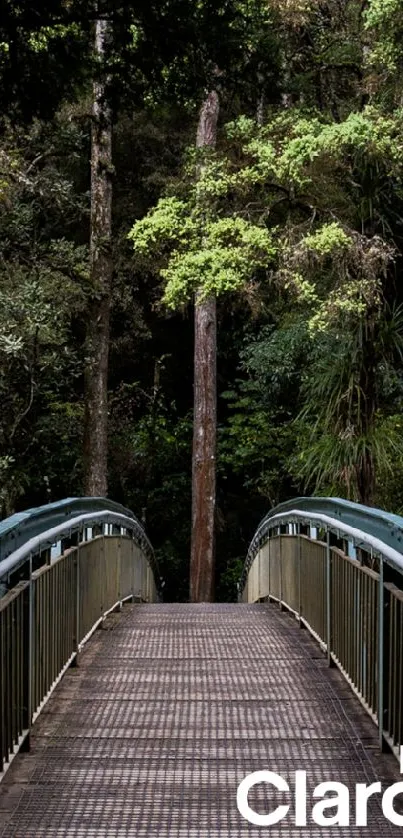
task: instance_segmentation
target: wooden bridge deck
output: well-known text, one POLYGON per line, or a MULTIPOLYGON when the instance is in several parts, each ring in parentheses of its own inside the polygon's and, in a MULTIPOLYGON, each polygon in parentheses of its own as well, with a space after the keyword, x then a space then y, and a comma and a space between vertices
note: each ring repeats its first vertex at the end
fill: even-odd
MULTIPOLYGON (((376 729, 335 668, 330 670, 318 646, 290 615, 281 613, 275 605, 128 605, 120 615, 111 615, 83 650, 79 667, 68 671, 33 727, 31 752, 17 755, 0 786, 0 835, 4 838, 223 838, 307 836, 375 836, 399 833, 384 817, 376 797, 369 809, 369 827, 322 828, 313 823, 297 829, 291 816, 269 829, 250 825, 239 815, 235 801, 238 784, 248 773, 266 768, 282 775, 292 788, 295 769, 306 769, 309 789, 326 780, 339 780, 353 788, 357 782, 383 781, 387 786, 401 778, 395 758, 377 753, 376 729)), ((250 803, 263 812, 285 802, 283 795, 276 800, 266 784, 250 794, 250 803)))

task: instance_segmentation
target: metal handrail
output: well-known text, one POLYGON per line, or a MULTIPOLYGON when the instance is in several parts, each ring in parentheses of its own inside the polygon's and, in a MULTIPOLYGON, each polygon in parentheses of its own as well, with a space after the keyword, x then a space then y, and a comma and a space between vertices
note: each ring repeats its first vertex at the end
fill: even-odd
POLYGON ((142 526, 132 513, 119 505, 102 499, 68 499, 50 507, 42 507, 2 522, 3 545, 19 544, 0 561, 0 611, 0 781, 23 741, 28 743, 31 726, 68 666, 74 662, 86 641, 110 612, 128 601, 156 602, 162 587, 153 550, 142 526))
POLYGON ((311 632, 327 652, 329 663, 335 662, 377 725, 380 747, 386 740, 398 758, 403 738, 403 517, 335 498, 297 498, 276 507, 263 518, 251 542, 238 586, 239 599, 248 602, 271 600, 290 610, 311 632), (357 553, 347 544, 360 549, 357 553))
POLYGON ((100 497, 72 497, 14 514, 0 522, 0 561, 5 558, 31 538, 47 530, 81 514, 97 512, 113 512, 125 515, 137 522, 138 526, 142 526, 132 511, 109 499, 100 497))
POLYGON ((98 526, 104 524, 114 524, 126 528, 132 535, 135 542, 142 550, 152 570, 158 592, 161 593, 163 585, 154 551, 142 525, 132 511, 115 502, 102 498, 71 498, 51 504, 28 510, 24 513, 18 513, 0 522, 0 585, 7 575, 23 566, 30 557, 41 552, 61 540, 69 538, 84 527, 98 526))
POLYGON ((375 508, 368 507, 338 498, 307 498, 301 497, 280 504, 272 509, 261 521, 250 544, 238 586, 239 592, 243 590, 250 567, 257 552, 269 537, 269 530, 275 526, 290 523, 303 523, 325 527, 339 536, 343 534, 354 542, 356 546, 372 550, 375 555, 381 556, 396 569, 403 573, 403 517, 375 508))
POLYGON ((83 527, 88 528, 102 524, 115 524, 132 532, 136 542, 147 554, 147 558, 153 557, 153 552, 150 542, 142 529, 137 522, 127 516, 109 512, 98 512, 78 516, 69 520, 67 524, 61 524, 31 538, 9 556, 0 562, 0 579, 8 573, 17 569, 33 555, 50 547, 63 539, 69 538, 74 534, 81 531, 83 527))

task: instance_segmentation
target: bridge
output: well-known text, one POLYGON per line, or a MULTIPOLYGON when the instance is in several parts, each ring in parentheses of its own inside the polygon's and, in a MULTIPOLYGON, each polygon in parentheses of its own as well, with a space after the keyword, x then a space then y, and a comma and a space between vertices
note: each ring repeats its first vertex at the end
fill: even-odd
POLYGON ((163 604, 162 585, 152 548, 140 523, 130 511, 106 499, 70 499, 16 515, 0 523, 0 832, 1 838, 63 838, 144 838, 243 838, 247 836, 327 836, 333 825, 342 836, 396 834, 403 824, 399 762, 402 733, 403 661, 403 518, 336 499, 294 499, 272 510, 261 523, 251 543, 239 583, 239 602, 231 604, 163 604), (342 784, 331 801, 321 783, 342 784))

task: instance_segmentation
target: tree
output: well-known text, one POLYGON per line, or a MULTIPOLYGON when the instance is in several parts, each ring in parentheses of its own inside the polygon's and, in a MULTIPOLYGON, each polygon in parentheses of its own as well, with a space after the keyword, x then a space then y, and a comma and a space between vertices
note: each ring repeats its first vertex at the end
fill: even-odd
POLYGON ((111 34, 111 24, 106 20, 98 19, 95 25, 95 52, 98 62, 98 75, 94 82, 91 165, 91 222, 90 245, 90 275, 93 293, 88 313, 85 412, 84 458, 85 462, 85 491, 88 496, 107 496, 108 413, 108 368, 110 325, 111 287, 113 266, 111 248, 112 224, 112 132, 111 109, 108 99, 108 80, 105 73, 106 53, 110 46, 111 34))
POLYGON ((399 438, 396 394, 399 386, 385 398, 382 385, 382 373, 399 363, 402 319, 397 311, 390 317, 390 304, 394 294, 392 281, 401 234, 401 217, 398 211, 401 202, 400 115, 390 118, 372 105, 340 122, 300 111, 279 115, 261 130, 252 122, 240 121, 228 128, 233 139, 244 134, 243 161, 239 148, 232 154, 238 170, 227 180, 232 202, 236 189, 238 206, 251 207, 268 215, 276 232, 278 257, 273 279, 291 305, 305 308, 311 352, 309 369, 300 371, 304 404, 299 420, 304 430, 295 440, 300 452, 289 465, 299 480, 305 479, 309 491, 340 490, 363 503, 373 503, 381 476, 403 452, 399 438))
POLYGON ((191 598, 198 601, 209 600, 212 596, 214 557, 215 457, 216 437, 216 296, 242 291, 259 269, 264 269, 275 255, 272 237, 265 228, 248 221, 236 213, 226 215, 227 203, 220 199, 222 189, 228 191, 225 176, 223 187, 220 179, 221 169, 214 152, 216 121, 218 117, 218 93, 212 91, 201 108, 197 142, 196 174, 191 180, 187 169, 184 174, 182 199, 171 197, 163 198, 146 216, 135 223, 129 235, 138 257, 148 258, 165 282, 163 301, 169 308, 178 308, 195 298, 194 434, 193 455, 191 598))
POLYGON ((75 125, 61 116, 46 125, 36 122, 28 129, 9 130, 3 134, 0 144, 1 201, 0 210, 0 457, 1 482, 0 499, 1 514, 10 514, 22 505, 32 504, 80 491, 81 478, 81 449, 82 403, 79 383, 82 373, 82 356, 75 332, 76 325, 82 318, 88 287, 87 248, 73 240, 72 230, 86 225, 86 201, 75 190, 69 163, 84 152, 82 135, 75 125))
MULTIPOLYGON (((192 521, 190 579, 190 599, 195 602, 209 601, 213 598, 214 578, 214 551, 216 484, 216 449, 217 415, 216 371, 217 353, 217 318, 216 299, 214 293, 204 297, 196 290, 194 316, 194 409, 192 471, 192 521)), ((217 90, 211 90, 201 108, 197 133, 196 145, 198 149, 214 148, 216 144, 219 109, 219 96, 217 90)), ((208 213, 208 207, 201 206, 201 214, 208 213)))
MULTIPOLYGON (((193 84, 200 84, 202 77, 215 76, 211 58, 207 61, 203 53, 206 46, 198 36, 208 39, 212 54, 217 53, 217 43, 210 39, 206 26, 213 27, 215 34, 242 21, 245 13, 243 4, 225 3, 217 9, 207 2, 194 9, 191 4, 181 4, 179 17, 176 2, 171 2, 162 8, 148 10, 141 8, 135 12, 129 6, 127 15, 121 7, 115 10, 122 42, 122 55, 117 54, 112 45, 112 23, 106 19, 96 21, 95 48, 96 79, 94 85, 91 179, 91 278, 95 294, 88 315, 87 344, 85 437, 84 453, 86 478, 85 487, 86 494, 105 495, 107 490, 108 400, 107 392, 112 270, 111 240, 112 232, 112 188, 111 181, 112 165, 111 82, 107 70, 108 61, 114 68, 113 88, 122 88, 122 64, 132 72, 136 55, 144 71, 143 85, 150 96, 171 99, 173 83, 181 95, 187 95, 189 81, 184 74, 185 66, 187 77, 190 55, 194 66, 192 73, 193 84), (171 47, 165 48, 161 40, 162 21, 167 21, 175 33, 187 33, 178 55, 172 54, 171 47), (160 52, 155 66, 150 66, 145 59, 149 51, 148 41, 159 47, 160 52), (129 32, 132 39, 132 46, 123 43, 129 32), (161 66, 161 57, 166 55, 166 63, 161 66)), ((206 114, 215 94, 210 94, 200 120, 197 145, 215 145, 215 135, 202 137, 202 125, 207 126, 206 114)), ((196 324, 196 336, 205 331, 204 315, 207 310, 207 302, 206 309, 200 308, 200 320, 196 324)), ((214 317, 211 309, 206 334, 211 333, 214 317)), ((138 95, 138 80, 135 67, 133 82, 138 95)), ((235 43, 235 52, 239 51, 239 44, 235 43)), ((233 51, 233 43, 228 52, 233 51)))

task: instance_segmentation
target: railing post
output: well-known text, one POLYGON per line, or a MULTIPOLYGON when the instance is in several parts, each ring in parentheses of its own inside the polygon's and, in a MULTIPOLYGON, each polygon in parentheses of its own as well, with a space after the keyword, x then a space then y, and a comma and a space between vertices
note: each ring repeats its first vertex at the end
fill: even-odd
POLYGON ((0 611, 0 772, 2 772, 5 760, 6 743, 7 739, 5 725, 5 655, 4 632, 4 611, 0 611))
POLYGON ((270 604, 271 582, 271 551, 272 543, 270 535, 270 531, 269 530, 268 537, 268 593, 269 591, 268 597, 268 601, 270 604))
POLYGON ((5 721, 4 692, 5 693, 4 675, 5 669, 5 656, 3 636, 4 632, 3 628, 4 622, 4 612, 0 610, 0 772, 2 772, 5 759, 6 740, 5 721))
POLYGON ((262 603, 264 601, 263 592, 263 585, 264 563, 264 555, 262 550, 259 550, 259 590, 260 594, 259 598, 262 603))
POLYGON ((25 717, 24 722, 28 732, 23 743, 22 751, 30 751, 30 735, 32 723, 33 711, 33 696, 35 672, 34 669, 34 591, 32 573, 32 554, 29 559, 29 577, 28 590, 27 613, 27 629, 26 638, 27 646, 26 669, 24 676, 26 691, 25 698, 26 704, 25 717))
POLYGON ((73 668, 79 666, 79 654, 80 632, 80 547, 78 543, 74 556, 75 580, 75 628, 74 645, 75 657, 72 663, 73 668))
POLYGON ((302 575, 301 571, 302 559, 302 551, 301 528, 301 524, 299 523, 297 524, 298 530, 298 567, 298 613, 299 627, 302 628, 302 613, 301 615, 302 599, 301 583, 302 575))
POLYGON ((332 644, 332 589, 331 566, 330 535, 330 531, 327 529, 326 538, 326 606, 327 636, 327 657, 329 666, 332 666, 331 650, 332 644))
POLYGON ((384 750, 384 739, 383 735, 384 723, 384 685, 383 681, 384 673, 384 628, 385 624, 384 617, 385 600, 384 595, 384 564, 383 557, 380 555, 379 564, 379 592, 378 601, 378 726, 379 746, 381 751, 384 750))
POLYGON ((279 527, 279 571, 280 587, 279 594, 280 594, 279 598, 279 602, 280 610, 283 610, 282 601, 282 546, 281 525, 279 527))
POLYGON ((121 611, 123 606, 122 599, 123 595, 122 584, 122 563, 121 540, 122 538, 120 533, 119 533, 117 545, 117 571, 118 587, 119 608, 121 611))

